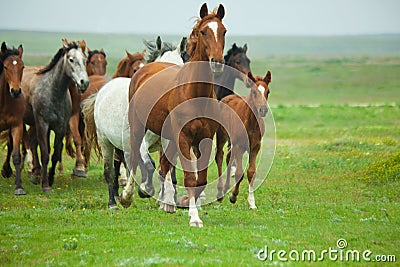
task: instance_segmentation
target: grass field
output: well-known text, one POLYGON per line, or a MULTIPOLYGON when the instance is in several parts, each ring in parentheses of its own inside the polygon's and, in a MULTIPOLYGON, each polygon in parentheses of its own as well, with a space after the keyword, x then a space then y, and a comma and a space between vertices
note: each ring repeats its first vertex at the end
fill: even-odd
MULTIPOLYGON (((266 180, 255 193, 258 211, 249 210, 247 203, 247 182, 243 182, 237 204, 232 205, 226 198, 222 204, 213 203, 204 207, 200 214, 205 225, 204 229, 190 228, 188 212, 182 209, 171 215, 160 211, 153 199, 140 199, 136 194, 132 207, 115 212, 107 210, 108 191, 102 175, 102 164, 93 160, 87 179, 70 178, 74 161, 64 154, 65 173, 56 177, 52 195, 42 194, 40 187, 30 184, 27 173, 23 170, 23 184, 28 195, 20 197, 13 196, 13 179, 0 179, 0 265, 6 266, 253 266, 290 264, 289 251, 315 251, 317 260, 323 250, 337 249, 337 240, 346 239, 348 246, 343 250, 371 251, 370 259, 374 260, 376 255, 386 255, 386 261, 400 260, 400 82, 398 76, 400 69, 400 52, 392 44, 400 42, 398 37, 384 37, 349 37, 347 46, 338 44, 327 52, 311 48, 308 53, 301 49, 290 51, 295 43, 320 47, 329 42, 328 37, 312 42, 303 37, 280 38, 281 42, 288 49, 279 48, 279 37, 273 38, 272 52, 253 54, 251 66, 255 74, 265 74, 267 68, 272 71, 273 79, 271 86, 270 104, 276 126, 276 151, 273 165, 266 180), (268 251, 275 250, 274 260, 259 261, 257 252, 267 247, 268 251), (279 261, 276 253, 280 250, 286 251, 287 262, 279 261), (353 44, 364 43, 363 50, 353 44)), ((1 37, 12 45, 24 44, 26 65, 47 63, 60 44, 58 34, 44 34, 40 40, 32 33, 26 42, 18 33, 0 31, 1 37), (30 52, 30 43, 35 49, 30 52)), ((126 37, 105 39, 107 44, 118 43, 123 51, 110 55, 108 73, 112 73, 125 48, 132 52, 142 49, 138 37, 133 38, 135 49, 124 46, 130 38, 126 37)), ((345 265, 356 263, 330 259, 326 253, 322 265, 338 263, 345 265)), ((248 37, 249 50, 262 42, 255 37, 248 37)), ((209 172, 209 178, 216 176, 216 167, 213 163, 209 172)), ((105 36, 89 35, 93 44, 105 36)), ((299 259, 301 265, 313 263, 299 259)), ((0 161, 4 159, 5 151, 1 150, 0 161)), ((362 266, 367 263, 360 255, 362 266)), ((378 267, 383 263, 373 262, 378 267)), ((334 44, 338 38, 331 38, 334 44)))

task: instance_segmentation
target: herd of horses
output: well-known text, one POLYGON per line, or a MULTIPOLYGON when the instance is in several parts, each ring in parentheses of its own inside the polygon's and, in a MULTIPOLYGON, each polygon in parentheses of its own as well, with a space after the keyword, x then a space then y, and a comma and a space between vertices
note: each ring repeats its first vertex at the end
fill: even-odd
POLYGON ((126 57, 120 61, 111 79, 106 77, 107 60, 104 50, 86 50, 86 42, 62 40, 62 45, 47 66, 25 66, 22 60, 23 48, 8 48, 5 42, 2 43, 0 57, 0 128, 3 140, 7 142, 7 157, 1 172, 4 177, 10 177, 13 172, 10 165, 11 157, 15 170, 15 195, 25 195, 21 180, 21 171, 27 151, 32 153, 31 183, 41 184, 43 192, 51 192, 57 164, 62 167, 61 159, 64 137, 68 154, 76 158, 73 176, 87 177, 91 149, 95 149, 104 161, 104 177, 108 184, 110 209, 118 209, 117 200, 125 207, 130 206, 133 198, 135 182, 139 184, 139 196, 144 197, 154 196, 153 174, 157 167, 149 153, 159 151, 159 176, 162 186, 159 197, 161 207, 167 212, 175 212, 175 207, 189 208, 190 226, 202 227, 203 223, 198 214, 199 201, 207 182, 207 174, 214 135, 217 143, 215 160, 218 168, 218 202, 230 189, 231 166, 236 165, 235 184, 230 197, 230 202, 235 203, 244 174, 242 159, 245 152, 249 152, 249 165, 247 171, 249 186, 249 208, 256 209, 253 184, 256 174, 256 159, 261 147, 261 140, 265 130, 263 118, 268 112, 267 104, 271 74, 269 69, 265 76, 254 76, 251 71, 246 45, 239 47, 235 44, 224 54, 226 28, 222 22, 226 12, 222 4, 210 13, 205 3, 200 8, 200 15, 188 38, 183 38, 178 46, 163 42, 159 36, 155 42, 145 42, 147 50, 133 54, 126 51, 126 57), (178 157, 181 163, 187 195, 177 199, 176 188, 177 183, 175 166, 178 157), (119 167, 123 161, 129 171, 123 192, 119 194, 119 167), (238 96, 233 91, 236 78, 242 80, 250 90, 248 96, 238 96), (224 157, 224 145, 229 141, 226 159, 226 180, 224 184, 222 165, 224 157), (50 169, 50 131, 54 132, 54 147, 50 169), (136 178, 137 167, 141 168, 141 179, 136 178), (72 139, 75 145, 73 150, 72 139))

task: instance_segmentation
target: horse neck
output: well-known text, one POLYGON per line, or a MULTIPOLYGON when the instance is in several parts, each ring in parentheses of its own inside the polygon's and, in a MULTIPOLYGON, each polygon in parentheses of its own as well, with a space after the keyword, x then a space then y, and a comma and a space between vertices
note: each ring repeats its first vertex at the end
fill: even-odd
POLYGON ((255 121, 259 119, 260 118, 257 111, 254 103, 251 99, 251 95, 250 97, 251 91, 250 94, 245 97, 243 103, 244 103, 244 107, 242 109, 244 114, 249 114, 245 116, 248 118, 249 118, 248 123, 252 123, 253 119, 255 121))
POLYGON ((48 74, 47 75, 47 80, 46 80, 48 84, 45 88, 50 91, 50 94, 56 96, 57 98, 61 96, 67 95, 68 87, 69 84, 71 80, 71 78, 67 76, 65 67, 65 63, 64 60, 65 56, 63 56, 51 70, 45 74, 44 75, 48 74))

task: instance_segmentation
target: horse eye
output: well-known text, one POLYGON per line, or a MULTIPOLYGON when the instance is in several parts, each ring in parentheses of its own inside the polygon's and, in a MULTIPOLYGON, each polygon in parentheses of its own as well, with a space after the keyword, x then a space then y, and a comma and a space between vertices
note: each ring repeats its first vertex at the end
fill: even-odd
POLYGON ((235 64, 240 64, 242 62, 238 61, 235 61, 235 64))
POLYGON ((252 93, 255 98, 257 96, 257 92, 255 91, 252 92, 252 93))
POLYGON ((200 31, 203 36, 207 35, 206 34, 206 32, 204 31, 200 31))
POLYGON ((72 63, 75 61, 71 58, 69 58, 69 62, 72 63))

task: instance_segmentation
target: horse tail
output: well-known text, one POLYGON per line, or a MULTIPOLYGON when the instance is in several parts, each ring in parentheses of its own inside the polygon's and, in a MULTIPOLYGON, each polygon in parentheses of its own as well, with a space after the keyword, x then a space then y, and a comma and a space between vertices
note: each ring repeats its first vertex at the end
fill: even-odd
POLYGON ((98 158, 98 160, 100 159, 101 151, 98 141, 97 137, 96 128, 94 117, 94 107, 97 95, 97 93, 95 93, 90 96, 82 102, 81 106, 84 119, 85 128, 84 133, 85 138, 84 139, 84 146, 88 146, 87 147, 90 152, 91 147, 92 149, 93 147, 98 158))

